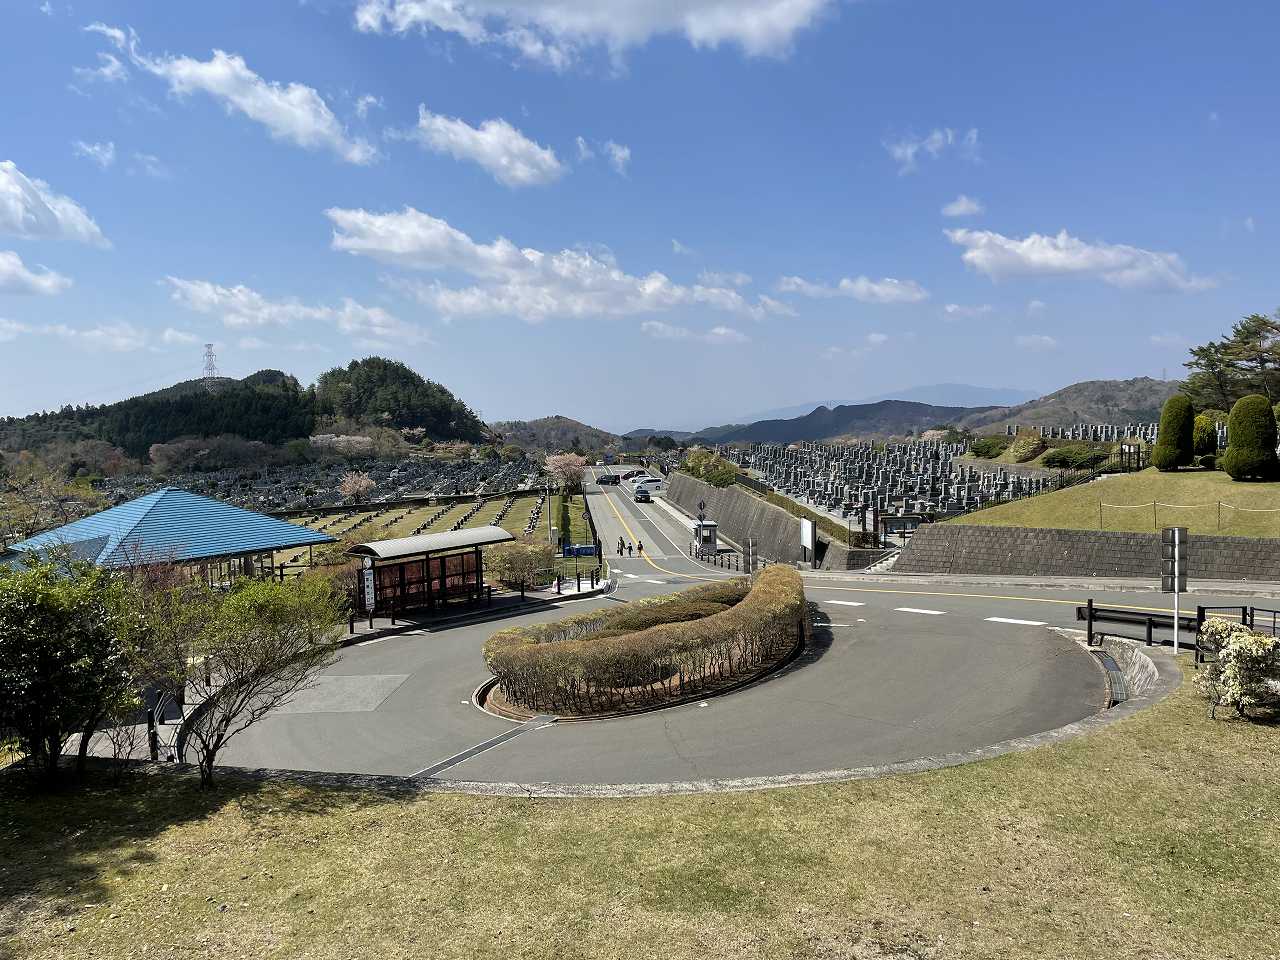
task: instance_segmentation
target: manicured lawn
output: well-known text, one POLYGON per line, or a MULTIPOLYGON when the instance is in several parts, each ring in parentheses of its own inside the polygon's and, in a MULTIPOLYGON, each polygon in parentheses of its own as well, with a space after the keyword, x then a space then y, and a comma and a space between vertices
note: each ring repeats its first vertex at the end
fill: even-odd
POLYGON ((1163 473, 1150 469, 1138 473, 1108 476, 1101 480, 972 513, 948 522, 983 525, 1098 530, 1100 523, 1100 501, 1102 529, 1129 532, 1151 532, 1165 526, 1187 526, 1190 533, 1280 538, 1280 483, 1236 483, 1223 472, 1195 471, 1163 473), (1158 504, 1153 512, 1152 501, 1158 504))
POLYGON ((1204 704, 1186 685, 1167 702, 1081 740, 944 771, 829 786, 692 797, 582 801, 429 796, 412 798, 226 780, 213 796, 197 793, 190 780, 143 776, 126 785, 31 798, 11 784, 0 792, 0 954, 37 958, 521 958, 991 958, 1269 958, 1280 953, 1280 726, 1208 719, 1204 704))

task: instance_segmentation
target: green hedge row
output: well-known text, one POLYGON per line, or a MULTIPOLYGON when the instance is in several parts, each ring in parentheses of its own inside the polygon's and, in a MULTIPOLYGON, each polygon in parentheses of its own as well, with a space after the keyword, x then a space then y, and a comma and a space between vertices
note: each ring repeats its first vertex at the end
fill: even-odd
POLYGON ((496 632, 485 644, 484 659, 509 702, 533 711, 580 714, 601 713, 655 703, 700 691, 710 684, 750 672, 785 653, 798 639, 805 610, 804 586, 796 569, 776 564, 761 571, 753 582, 743 578, 704 584, 679 593, 576 615, 553 623, 510 628, 496 632))

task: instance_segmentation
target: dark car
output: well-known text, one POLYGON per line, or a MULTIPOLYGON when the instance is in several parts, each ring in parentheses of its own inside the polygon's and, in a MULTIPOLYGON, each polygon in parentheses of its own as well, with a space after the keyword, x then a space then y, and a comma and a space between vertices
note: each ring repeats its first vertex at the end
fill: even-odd
POLYGON ((633 497, 634 502, 639 503, 648 503, 652 502, 652 498, 648 489, 641 487, 634 492, 633 497))
POLYGON ((620 480, 628 480, 646 473, 646 471, 642 469, 635 469, 622 474, 620 480))
POLYGON ((622 479, 616 474, 603 474, 598 477, 596 482, 601 485, 619 485, 622 479))

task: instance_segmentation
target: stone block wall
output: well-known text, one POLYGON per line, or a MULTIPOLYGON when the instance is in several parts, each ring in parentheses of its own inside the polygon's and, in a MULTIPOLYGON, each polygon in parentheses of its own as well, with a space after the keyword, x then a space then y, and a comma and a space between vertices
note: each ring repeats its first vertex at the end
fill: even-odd
MULTIPOLYGON (((975 574, 1021 576, 1087 576, 1158 579, 1160 570, 1160 545, 1159 534, 979 526, 951 523, 923 524, 906 545, 895 564, 894 572, 929 574, 975 574)), ((1189 579, 1280 581, 1280 540, 1205 535, 1190 537, 1188 573, 1189 579)))

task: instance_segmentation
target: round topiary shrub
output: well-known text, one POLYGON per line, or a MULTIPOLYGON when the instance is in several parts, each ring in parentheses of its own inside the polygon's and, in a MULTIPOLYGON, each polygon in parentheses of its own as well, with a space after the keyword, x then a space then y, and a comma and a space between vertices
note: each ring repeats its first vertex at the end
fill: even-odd
POLYGON ((1215 455, 1218 450, 1218 433, 1217 426, 1219 421, 1216 415, 1216 411, 1204 411, 1194 417, 1193 432, 1193 453, 1198 456, 1215 455))
POLYGON ((1194 410, 1190 401, 1185 395, 1177 394, 1168 399, 1163 408, 1156 443, 1151 453, 1151 464, 1161 471, 1172 471, 1192 463, 1194 459, 1194 410))
POLYGON ((1251 395, 1241 399, 1233 406, 1228 423, 1228 445, 1225 453, 1219 462, 1222 469, 1234 480, 1272 480, 1280 478, 1280 462, 1276 455, 1277 437, 1276 420, 1270 404, 1264 396, 1251 395))

